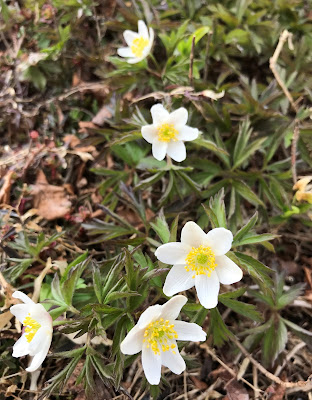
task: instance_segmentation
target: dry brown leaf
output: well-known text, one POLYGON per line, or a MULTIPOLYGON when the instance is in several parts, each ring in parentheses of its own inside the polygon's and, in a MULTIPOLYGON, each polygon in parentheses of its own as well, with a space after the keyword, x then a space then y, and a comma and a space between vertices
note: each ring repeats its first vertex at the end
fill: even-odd
POLYGON ((7 311, 7 312, 0 314, 0 330, 4 329, 8 324, 12 318, 13 316, 10 311, 7 311))
POLYGON ((63 140, 69 147, 73 149, 74 148, 80 144, 80 139, 76 136, 72 134, 67 134, 63 139, 63 140))
POLYGON ((10 169, 4 177, 3 180, 4 181, 2 186, 0 190, 0 204, 10 204, 10 194, 12 183, 12 177, 14 173, 14 171, 10 169))
POLYGON ((80 121, 79 124, 79 133, 88 133, 88 128, 91 129, 95 129, 99 127, 92 122, 90 121, 80 121))
POLYGON ((65 215, 69 213, 71 207, 71 203, 68 199, 64 187, 52 185, 49 185, 45 175, 42 170, 39 170, 36 181, 35 185, 32 186, 31 193, 33 196, 33 205, 37 210, 37 214, 42 217, 48 220, 51 220, 64 217, 65 215))
POLYGON ((93 123, 99 126, 102 126, 105 122, 108 119, 112 117, 112 113, 111 112, 106 105, 104 106, 103 106, 92 120, 93 123))
POLYGON ((194 384, 196 388, 200 390, 204 390, 208 388, 208 385, 204 382, 194 376, 190 375, 190 377, 194 384))

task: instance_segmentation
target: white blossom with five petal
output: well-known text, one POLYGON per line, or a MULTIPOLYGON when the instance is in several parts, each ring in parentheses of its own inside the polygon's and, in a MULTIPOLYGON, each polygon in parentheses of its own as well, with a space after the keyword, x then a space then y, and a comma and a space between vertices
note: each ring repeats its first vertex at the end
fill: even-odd
POLYGON ((26 371, 31 372, 37 370, 41 365, 46 357, 50 347, 52 339, 53 328, 52 323, 52 319, 50 315, 41 304, 36 304, 25 294, 19 291, 15 291, 12 295, 12 297, 19 299, 25 303, 11 306, 10 311, 23 325, 23 330, 22 335, 13 347, 13 357, 21 357, 27 355, 29 355, 33 357, 26 371))
POLYGON ((181 242, 174 242, 161 245, 155 252, 157 259, 164 263, 173 265, 166 278, 163 291, 166 296, 171 296, 181 291, 187 290, 195 286, 200 303, 207 309, 214 308, 218 302, 218 295, 220 287, 220 283, 225 284, 232 284, 241 280, 243 275, 242 270, 229 258, 225 254, 230 250, 233 240, 233 236, 231 232, 224 228, 217 228, 213 229, 206 234, 196 223, 190 221, 186 223, 181 232, 181 242))
POLYGON ((186 150, 184 141, 190 141, 194 140, 198 137, 199 133, 197 128, 193 128, 186 125, 188 118, 188 111, 182 107, 170 113, 160 104, 155 104, 151 109, 153 124, 144 126, 142 127, 141 132, 144 139, 148 142, 152 144, 152 152, 154 157, 158 160, 164 160, 166 153, 174 160, 178 162, 185 160, 186 156, 186 150))
POLYGON ((152 28, 148 29, 144 21, 140 20, 138 22, 138 33, 128 30, 125 31, 123 35, 128 47, 123 47, 118 49, 117 52, 119 56, 127 58, 127 62, 131 64, 137 63, 146 58, 150 51, 153 44, 154 38, 154 32, 152 28))
POLYGON ((201 327, 194 323, 176 320, 179 314, 181 309, 187 301, 186 297, 178 294, 163 305, 156 305, 148 307, 142 314, 134 328, 132 328, 120 346, 121 352, 128 355, 132 355, 142 351, 142 364, 145 375, 150 384, 155 385, 159 385, 161 374, 161 366, 164 365, 176 374, 180 374, 185 370, 186 366, 184 361, 178 350, 176 340, 191 341, 202 341, 206 340, 206 334, 201 327))

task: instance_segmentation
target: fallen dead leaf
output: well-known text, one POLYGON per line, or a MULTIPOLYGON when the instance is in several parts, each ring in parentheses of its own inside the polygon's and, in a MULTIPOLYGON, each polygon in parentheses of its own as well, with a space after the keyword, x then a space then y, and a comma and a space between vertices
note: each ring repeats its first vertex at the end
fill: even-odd
POLYGON ((32 186, 31 193, 33 196, 33 205, 37 210, 37 214, 42 217, 48 220, 52 220, 63 217, 70 212, 71 204, 67 197, 64 187, 60 186, 50 185, 47 180, 45 175, 42 170, 39 170, 36 181, 35 185, 32 186))
POLYGON ((204 390, 208 388, 208 385, 204 382, 194 376, 191 375, 190 377, 194 384, 196 388, 200 390, 204 390))
POLYGON ((73 149, 74 148, 80 144, 80 139, 76 136, 72 134, 68 134, 64 136, 63 140, 69 147, 73 149))
POLYGON ((13 170, 9 170, 3 179, 3 184, 0 190, 0 204, 10 204, 10 194, 12 183, 12 177, 14 173, 14 171, 13 170))
POLYGON ((105 122, 108 119, 112 117, 112 114, 108 107, 107 105, 103 106, 92 120, 93 123, 99 126, 102 126, 105 122))

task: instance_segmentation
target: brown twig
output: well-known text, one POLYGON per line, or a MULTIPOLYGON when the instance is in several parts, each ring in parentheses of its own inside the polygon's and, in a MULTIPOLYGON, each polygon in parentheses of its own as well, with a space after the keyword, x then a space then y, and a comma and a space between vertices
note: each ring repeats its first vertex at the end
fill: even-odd
MULTIPOLYGON (((299 103, 294 101, 294 100, 291 94, 287 88, 285 84, 281 78, 276 68, 278 58, 287 39, 290 49, 294 48, 291 41, 292 35, 288 30, 284 30, 280 36, 278 44, 275 50, 273 55, 270 59, 270 68, 276 80, 283 91, 285 95, 289 101, 293 109, 297 114, 299 110, 297 103, 299 103)), ((296 117, 294 123, 295 121, 294 131, 291 149, 291 157, 292 171, 293 181, 295 184, 297 180, 296 165, 296 159, 297 143, 299 138, 300 132, 299 125, 299 121, 296 117)))
POLYGON ((243 378, 242 377, 238 379, 237 374, 237 373, 226 364, 215 354, 213 350, 212 351, 206 343, 203 344, 199 346, 202 348, 216 361, 232 375, 235 379, 240 380, 250 387, 255 391, 259 390, 260 389, 256 388, 249 382, 243 378))
POLYGON ((189 76, 189 80, 190 86, 193 86, 193 66, 194 58, 195 40, 195 36, 193 36, 192 40, 192 44, 190 56, 190 61, 189 76))
POLYGON ((307 385, 311 384, 311 380, 309 378, 307 381, 287 382, 283 381, 279 378, 264 368, 259 362, 255 360, 234 335, 232 335, 229 337, 233 342, 240 350, 244 355, 244 356, 249 358, 252 364, 263 374, 269 379, 277 384, 287 388, 299 387, 303 388, 307 385))

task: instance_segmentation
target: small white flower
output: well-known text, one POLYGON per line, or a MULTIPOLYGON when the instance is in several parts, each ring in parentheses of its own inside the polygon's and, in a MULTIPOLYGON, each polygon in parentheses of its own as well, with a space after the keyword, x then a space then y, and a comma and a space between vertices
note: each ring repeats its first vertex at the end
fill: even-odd
POLYGON ((13 357, 21 357, 27 355, 29 355, 33 357, 29 366, 25 371, 32 372, 38 369, 41 365, 46 357, 50 347, 52 339, 53 328, 52 325, 52 319, 50 315, 41 304, 36 304, 25 294, 19 291, 15 291, 12 295, 12 297, 19 299, 25 303, 11 306, 10 311, 23 325, 23 330, 22 335, 18 341, 13 345, 13 357))
POLYGON ((154 32, 152 28, 148 29, 144 21, 140 20, 138 22, 138 33, 128 30, 125 31, 123 35, 128 47, 123 47, 118 49, 117 52, 119 56, 127 58, 127 62, 131 64, 137 63, 146 58, 150 51, 153 44, 154 38, 154 32))
POLYGON ((144 126, 142 127, 141 132, 144 139, 148 142, 152 144, 152 153, 155 158, 160 161, 164 159, 166 154, 167 154, 174 160, 178 162, 185 160, 186 156, 186 150, 184 141, 191 141, 196 139, 199 133, 197 128, 192 128, 186 125, 188 117, 188 111, 182 107, 170 113, 160 104, 155 104, 151 109, 153 124, 144 126))
POLYGON ((218 296, 220 284, 230 284, 235 283, 241 280, 243 275, 241 269, 229 258, 225 254, 230 250, 233 240, 233 236, 231 232, 224 228, 217 228, 213 229, 206 234, 195 222, 187 222, 183 228, 181 234, 181 242, 173 242, 162 245, 156 250, 155 255, 161 262, 173 265, 166 278, 163 290, 166 296, 171 296, 181 291, 187 290, 195 286, 200 303, 206 308, 210 309, 216 307, 218 300, 218 296))
POLYGON ((194 323, 190 323, 176 320, 179 314, 181 309, 188 300, 185 296, 179 295, 172 298, 163 305, 156 305, 148 307, 141 315, 135 327, 131 330, 123 341, 120 346, 122 353, 132 355, 142 351, 142 364, 145 375, 150 384, 155 385, 159 384, 161 375, 161 366, 164 365, 176 374, 180 374, 185 370, 186 366, 184 361, 178 350, 176 340, 191 341, 202 341, 206 340, 206 334, 201 327, 194 323))

